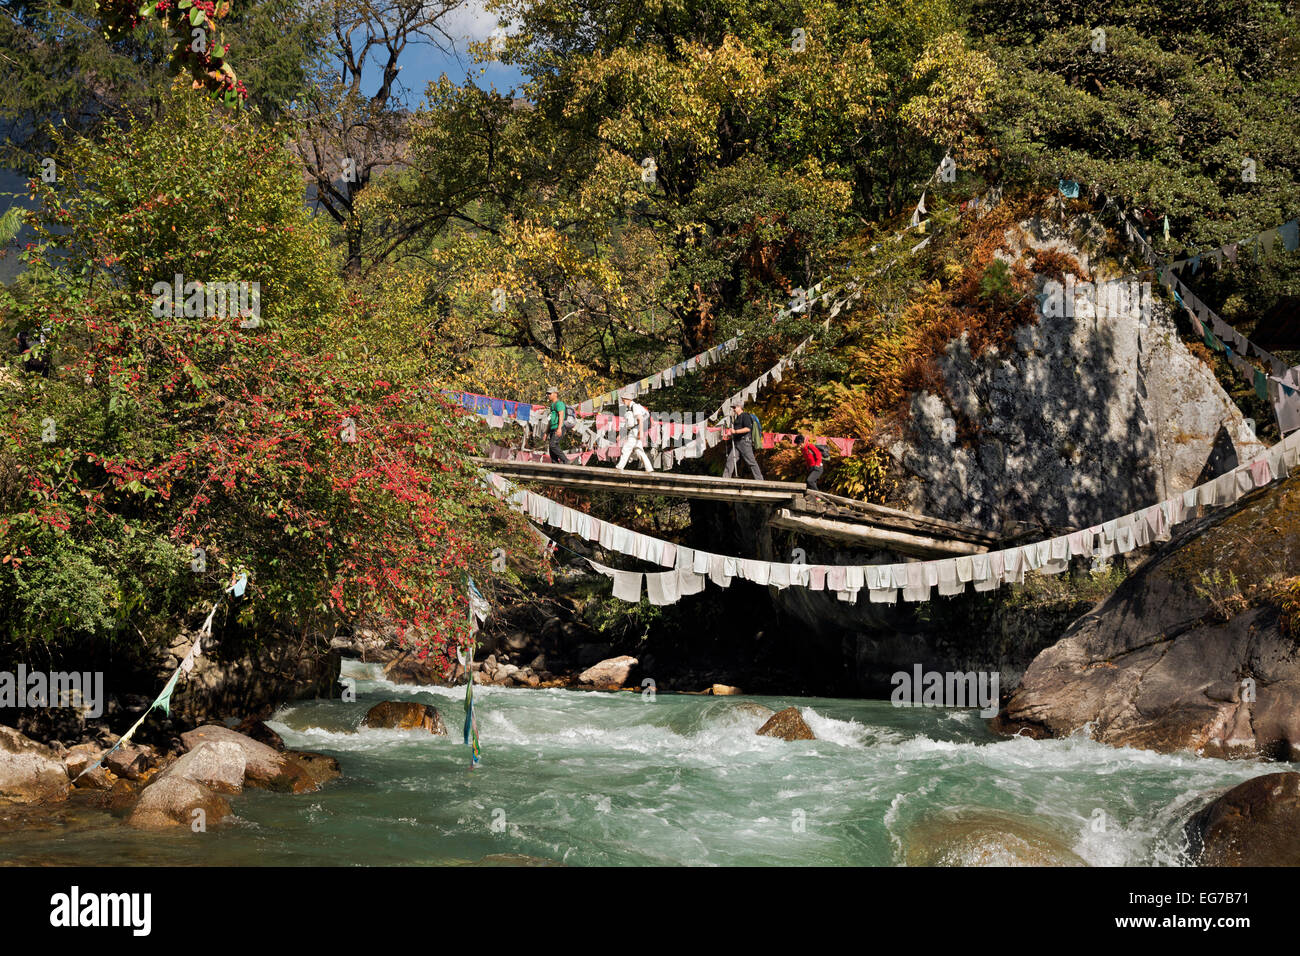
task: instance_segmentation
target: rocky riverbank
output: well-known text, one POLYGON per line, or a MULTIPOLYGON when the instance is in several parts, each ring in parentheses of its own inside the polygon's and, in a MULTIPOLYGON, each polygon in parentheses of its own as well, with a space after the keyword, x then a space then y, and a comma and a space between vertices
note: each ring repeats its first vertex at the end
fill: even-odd
POLYGON ((1297 598, 1300 564, 1300 477, 1293 477, 1189 525, 1132 574, 1106 601, 1071 625, 1059 641, 1036 657, 996 722, 997 730, 1040 736, 1067 736, 1087 726, 1098 741, 1167 752, 1187 750, 1206 756, 1256 758, 1300 760, 1300 603, 1297 598))
POLYGON ((0 726, 0 828, 28 828, 45 813, 64 820, 72 807, 79 813, 104 811, 134 827, 147 829, 186 826, 198 832, 227 819, 234 813, 230 799, 251 788, 294 794, 311 793, 342 773, 338 760, 312 752, 287 750, 271 728, 251 722, 243 727, 272 743, 260 742, 247 734, 219 725, 204 725, 182 735, 180 748, 172 752, 126 743, 114 750, 90 740, 68 746, 60 742, 39 743, 11 728, 0 726))

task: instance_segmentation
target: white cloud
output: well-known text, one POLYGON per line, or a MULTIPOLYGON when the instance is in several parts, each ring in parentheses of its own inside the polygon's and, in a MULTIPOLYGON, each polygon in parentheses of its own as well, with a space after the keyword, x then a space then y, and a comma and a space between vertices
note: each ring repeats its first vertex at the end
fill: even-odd
POLYGON ((462 4, 448 14, 441 24, 447 33, 458 40, 483 41, 488 39, 497 26, 497 15, 486 11, 486 0, 466 0, 462 4))

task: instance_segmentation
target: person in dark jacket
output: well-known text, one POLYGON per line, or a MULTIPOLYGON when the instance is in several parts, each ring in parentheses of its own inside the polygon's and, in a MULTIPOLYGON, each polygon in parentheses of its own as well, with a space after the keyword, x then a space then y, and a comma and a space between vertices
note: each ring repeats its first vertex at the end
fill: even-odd
POLYGON ((806 477, 806 487, 811 490, 819 490, 817 483, 824 470, 824 458, 820 449, 815 445, 806 441, 803 435, 797 435, 794 440, 796 447, 801 450, 805 463, 809 466, 809 471, 806 477))
POLYGON ((546 434, 548 441, 548 452, 551 462, 569 464, 569 460, 560 447, 560 440, 564 432, 567 409, 566 404, 559 400, 558 388, 552 385, 547 392, 549 407, 549 417, 546 434))
POLYGON ((743 460, 749 468, 754 479, 763 481, 763 475, 754 455, 753 435, 758 423, 753 416, 743 411, 743 403, 737 401, 733 407, 734 416, 730 427, 724 433, 724 437, 730 440, 730 444, 723 473, 723 478, 730 478, 736 475, 738 460, 743 460))

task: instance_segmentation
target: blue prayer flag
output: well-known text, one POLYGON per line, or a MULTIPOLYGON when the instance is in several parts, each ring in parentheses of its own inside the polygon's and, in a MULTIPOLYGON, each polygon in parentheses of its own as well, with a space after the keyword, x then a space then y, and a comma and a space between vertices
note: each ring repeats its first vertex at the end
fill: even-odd
POLYGON ((1294 219, 1279 227, 1278 231, 1283 240, 1284 247, 1288 252, 1296 251, 1300 244, 1300 219, 1294 219))

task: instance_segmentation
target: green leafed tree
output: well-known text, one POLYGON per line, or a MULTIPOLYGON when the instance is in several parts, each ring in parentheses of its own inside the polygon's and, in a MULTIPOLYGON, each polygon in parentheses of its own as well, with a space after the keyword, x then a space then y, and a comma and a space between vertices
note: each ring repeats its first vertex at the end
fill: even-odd
POLYGON ((488 580, 493 546, 517 557, 529 554, 519 523, 484 487, 465 455, 476 446, 474 424, 414 380, 394 381, 358 358, 369 346, 371 304, 343 289, 323 221, 312 219, 302 201, 300 168, 279 131, 180 89, 165 98, 156 121, 134 120, 91 137, 68 134, 58 145, 60 179, 36 185, 35 240, 22 281, 0 300, 6 334, 28 328, 43 343, 0 375, 0 638, 9 642, 166 641, 179 621, 204 612, 236 572, 248 573, 248 594, 222 626, 249 637, 274 631, 321 636, 361 622, 394 624, 413 641, 441 655, 466 635, 465 576, 488 580), (259 283, 260 299, 250 316, 213 294, 220 283, 259 283))

